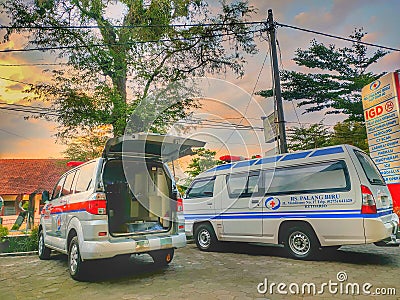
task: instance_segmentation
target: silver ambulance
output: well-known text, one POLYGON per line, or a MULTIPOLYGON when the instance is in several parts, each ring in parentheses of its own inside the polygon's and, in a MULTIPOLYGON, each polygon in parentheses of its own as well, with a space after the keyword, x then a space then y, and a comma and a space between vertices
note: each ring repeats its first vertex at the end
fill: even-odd
POLYGON ((393 211, 392 198, 384 180, 370 157, 359 149, 348 145, 329 147, 219 165, 201 174, 193 181, 184 198, 185 229, 187 236, 193 236, 200 250, 210 250, 216 247, 219 241, 249 242, 284 245, 289 255, 295 258, 309 259, 318 254, 321 249, 337 249, 342 245, 375 243, 379 245, 399 245, 396 241, 399 225, 399 218, 393 211))
POLYGON ((132 254, 149 253, 157 264, 169 264, 173 257, 175 248, 184 247, 186 243, 182 203, 174 181, 167 167, 167 162, 192 153, 190 148, 204 146, 203 142, 178 137, 149 134, 135 134, 130 137, 110 139, 106 144, 102 157, 83 164, 65 173, 57 183, 50 198, 48 192, 43 193, 44 200, 48 198, 41 212, 39 231, 38 253, 40 259, 49 259, 52 249, 68 255, 68 266, 71 277, 78 280, 84 278, 88 260, 116 257, 118 255, 130 256, 132 254))

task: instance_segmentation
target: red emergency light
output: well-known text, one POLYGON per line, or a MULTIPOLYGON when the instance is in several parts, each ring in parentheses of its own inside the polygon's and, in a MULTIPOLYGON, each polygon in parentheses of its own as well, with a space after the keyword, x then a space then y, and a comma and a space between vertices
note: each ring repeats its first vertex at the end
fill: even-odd
POLYGON ((245 160, 245 158, 241 156, 225 155, 218 158, 222 161, 229 162, 245 160))
POLYGON ((76 167, 81 165, 85 163, 86 162, 76 161, 70 161, 65 164, 69 167, 76 167))

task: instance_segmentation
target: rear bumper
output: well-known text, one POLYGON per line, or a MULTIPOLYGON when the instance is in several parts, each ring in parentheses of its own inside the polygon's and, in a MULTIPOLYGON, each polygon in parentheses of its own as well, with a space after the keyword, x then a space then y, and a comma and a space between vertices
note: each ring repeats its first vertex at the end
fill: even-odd
POLYGON ((109 258, 123 254, 127 254, 144 253, 162 249, 180 248, 186 246, 186 237, 184 233, 177 233, 179 234, 164 236, 149 236, 138 239, 127 238, 106 240, 104 241, 84 241, 80 246, 80 253, 83 260, 109 258))
POLYGON ((399 230, 399 219, 397 215, 393 213, 390 220, 383 222, 381 218, 364 218, 364 224, 366 243, 372 243, 381 241, 386 240, 391 240, 398 234, 399 230))

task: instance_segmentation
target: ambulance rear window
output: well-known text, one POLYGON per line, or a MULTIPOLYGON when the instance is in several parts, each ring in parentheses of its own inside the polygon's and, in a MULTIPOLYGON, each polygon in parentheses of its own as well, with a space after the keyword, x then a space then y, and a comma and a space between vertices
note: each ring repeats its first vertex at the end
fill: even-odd
POLYGON ((385 185, 385 182, 383 178, 378 169, 370 157, 366 154, 360 151, 356 150, 354 150, 354 152, 358 159, 364 171, 364 172, 368 179, 371 184, 376 185, 385 185))

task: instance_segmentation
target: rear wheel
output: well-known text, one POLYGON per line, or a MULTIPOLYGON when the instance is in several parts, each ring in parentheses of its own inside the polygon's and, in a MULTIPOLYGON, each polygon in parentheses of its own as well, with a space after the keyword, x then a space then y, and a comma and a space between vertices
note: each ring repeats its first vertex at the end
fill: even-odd
POLYGON ((74 237, 73 237, 70 243, 68 254, 68 264, 69 272, 72 278, 76 280, 81 280, 83 279, 83 275, 84 267, 85 263, 82 260, 80 253, 79 245, 77 236, 76 236, 74 237))
POLYGON ((169 249, 165 250, 159 250, 153 251, 149 253, 151 257, 152 257, 155 264, 163 266, 168 265, 172 260, 174 256, 174 249, 169 249))
POLYGON ((214 231, 210 224, 202 224, 197 227, 196 226, 195 235, 195 241, 198 248, 203 251, 209 251, 214 250, 217 248, 218 242, 214 231))
POLYGON ((305 226, 296 226, 288 229, 286 233, 285 240, 285 246, 288 254, 294 258, 307 260, 316 257, 319 251, 320 246, 319 242, 312 229, 305 226))
POLYGON ((39 233, 38 242, 38 255, 41 260, 46 260, 50 258, 51 253, 51 249, 45 246, 44 237, 43 231, 42 229, 39 233))

